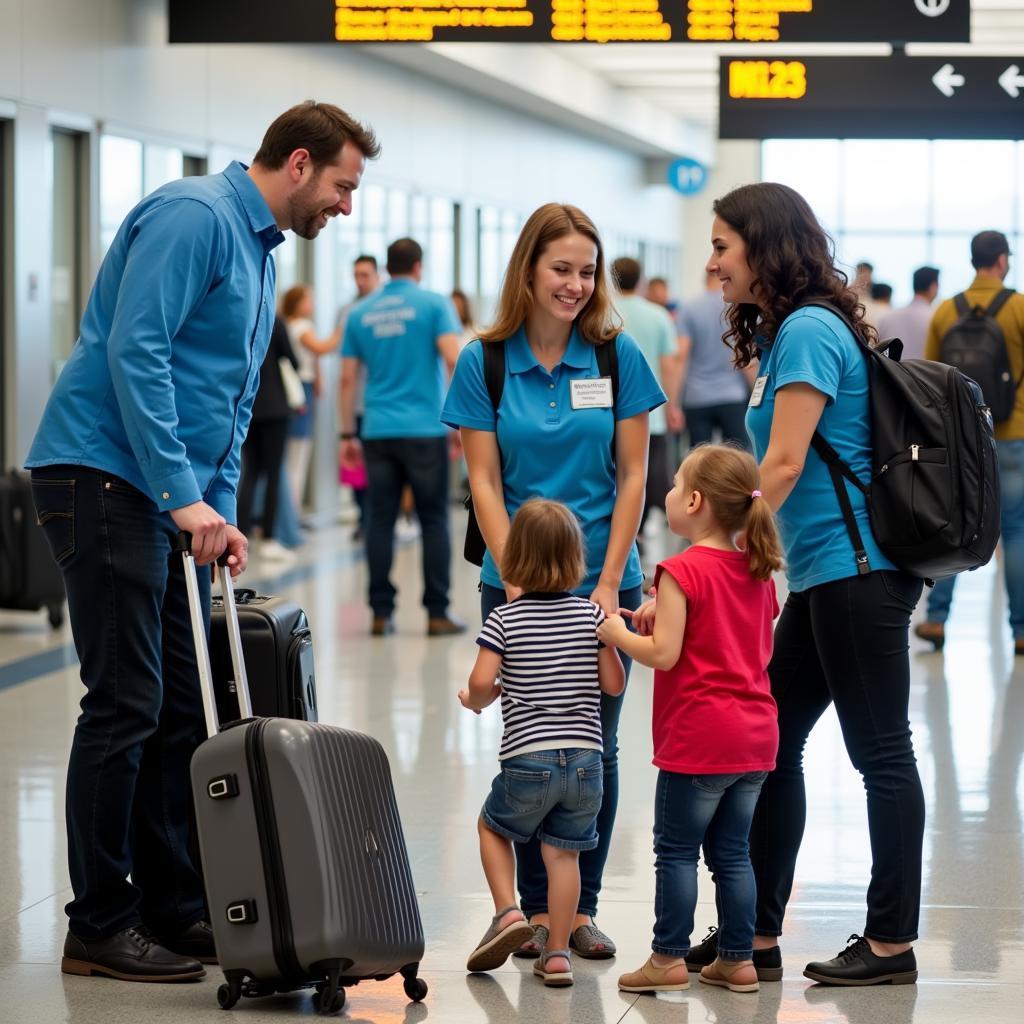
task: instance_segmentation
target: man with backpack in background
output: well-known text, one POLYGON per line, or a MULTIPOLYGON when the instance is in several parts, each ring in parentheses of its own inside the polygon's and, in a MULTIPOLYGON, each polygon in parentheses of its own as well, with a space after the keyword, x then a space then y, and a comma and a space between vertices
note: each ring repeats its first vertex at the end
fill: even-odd
MULTIPOLYGON (((978 233, 971 241, 971 261, 977 275, 967 291, 940 304, 931 322, 925 347, 925 357, 956 365, 980 385, 993 415, 1000 474, 1000 522, 1010 623, 1016 655, 1024 655, 1024 389, 1024 296, 1003 286, 1009 269, 1009 246, 1005 234, 991 230, 978 233)), ((944 625, 949 613, 956 576, 939 579, 928 594, 926 620, 915 627, 914 634, 941 649, 945 640, 944 625)))

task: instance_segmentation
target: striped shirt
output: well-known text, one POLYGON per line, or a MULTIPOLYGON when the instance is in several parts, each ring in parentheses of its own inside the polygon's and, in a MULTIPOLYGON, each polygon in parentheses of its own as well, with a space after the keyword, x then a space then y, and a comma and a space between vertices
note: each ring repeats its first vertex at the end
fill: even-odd
POLYGON ((492 611, 477 639, 478 644, 496 652, 502 659, 500 675, 504 731, 498 760, 531 752, 562 748, 603 749, 600 710, 597 628, 606 616, 597 605, 568 593, 528 593, 492 611))

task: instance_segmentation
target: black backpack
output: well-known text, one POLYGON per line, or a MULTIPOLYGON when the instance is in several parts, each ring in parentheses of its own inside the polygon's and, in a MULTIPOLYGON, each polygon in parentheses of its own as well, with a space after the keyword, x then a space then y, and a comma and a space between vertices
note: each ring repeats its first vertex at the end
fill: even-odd
POLYGON ((902 342, 894 339, 876 348, 864 343, 842 311, 826 303, 814 301, 807 304, 827 309, 839 316, 853 332, 868 366, 872 450, 872 478, 868 483, 859 479, 816 429, 811 444, 827 465, 854 550, 858 574, 872 572, 844 482, 848 481, 866 495, 872 533, 880 548, 900 569, 930 581, 984 565, 991 558, 1000 532, 999 481, 992 415, 977 384, 957 369, 942 362, 917 359, 901 362, 902 342))
MULTIPOLYGON (((504 387, 506 366, 505 341, 482 342, 483 367, 484 379, 492 405, 496 414, 500 404, 504 387)), ((468 513, 468 517, 464 549, 464 560, 479 566, 483 565, 486 545, 478 524, 473 506, 472 495, 468 493, 463 503, 468 513)), ((613 413, 617 399, 618 383, 617 343, 613 341, 596 346, 596 358, 600 377, 610 377, 612 386, 613 413)), ((612 452, 614 460, 615 442, 613 433, 612 452)))
POLYGON ((940 361, 955 367, 979 385, 996 423, 1001 423, 1012 415, 1015 405, 1017 392, 1024 379, 1024 373, 1017 381, 1013 378, 1003 330, 995 318, 1015 292, 1004 288, 996 296, 987 309, 970 305, 965 293, 956 294, 954 301, 959 318, 942 338, 939 356, 940 361))

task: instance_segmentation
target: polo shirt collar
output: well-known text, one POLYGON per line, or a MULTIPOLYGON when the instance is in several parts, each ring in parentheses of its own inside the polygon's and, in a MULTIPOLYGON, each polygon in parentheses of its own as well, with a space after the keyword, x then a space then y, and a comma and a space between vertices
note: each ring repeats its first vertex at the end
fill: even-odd
MULTIPOLYGON (((529 346, 526 335, 524 323, 508 341, 508 369, 510 374, 523 374, 540 365, 529 346)), ((583 339, 575 325, 572 330, 567 348, 561 360, 561 364, 579 369, 589 369, 592 365, 594 346, 583 339)))
POLYGON ((279 230, 273 215, 263 195, 247 173, 248 167, 238 161, 232 161, 224 171, 224 175, 235 190, 239 197, 253 231, 260 236, 267 251, 271 250, 285 240, 283 233, 279 230))

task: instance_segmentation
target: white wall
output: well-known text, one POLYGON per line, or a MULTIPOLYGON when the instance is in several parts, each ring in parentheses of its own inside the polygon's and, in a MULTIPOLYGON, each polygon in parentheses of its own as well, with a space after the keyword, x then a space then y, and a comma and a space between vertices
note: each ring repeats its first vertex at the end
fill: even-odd
POLYGON ((716 164, 711 170, 706 188, 698 195, 684 200, 683 225, 682 274, 681 289, 683 296, 690 296, 702 290, 704 285, 704 267, 710 254, 711 229, 713 218, 712 203, 735 187, 759 181, 761 177, 761 151, 759 142, 743 140, 719 141, 717 145, 716 164))

